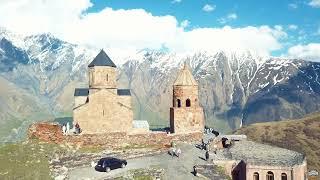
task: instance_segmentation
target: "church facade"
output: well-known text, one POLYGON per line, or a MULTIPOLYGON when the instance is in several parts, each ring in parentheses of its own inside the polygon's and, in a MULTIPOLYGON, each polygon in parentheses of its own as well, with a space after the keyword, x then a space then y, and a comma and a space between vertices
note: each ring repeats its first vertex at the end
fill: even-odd
POLYGON ((183 67, 180 71, 173 85, 173 104, 170 110, 170 127, 171 133, 181 133, 202 132, 204 129, 204 117, 203 108, 199 105, 198 85, 188 67, 185 63, 183 67))
POLYGON ((76 88, 74 93, 75 103, 73 110, 73 118, 74 124, 78 123, 81 129, 83 134, 118 132, 127 132, 132 129, 133 119, 132 101, 131 94, 129 89, 118 89, 116 79, 116 66, 104 51, 102 49, 100 52, 88 66, 89 70, 89 88, 76 88))

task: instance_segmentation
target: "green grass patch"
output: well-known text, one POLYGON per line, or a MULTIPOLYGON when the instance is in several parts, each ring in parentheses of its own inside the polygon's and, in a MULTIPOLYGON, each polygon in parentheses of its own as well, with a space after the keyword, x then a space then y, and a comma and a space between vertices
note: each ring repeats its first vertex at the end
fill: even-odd
POLYGON ((42 143, 35 141, 31 141, 27 142, 11 144, 5 144, 0 147, 0 179, 21 179, 40 180, 53 179, 50 175, 49 162, 49 158, 55 153, 63 151, 61 148, 54 144, 42 143))

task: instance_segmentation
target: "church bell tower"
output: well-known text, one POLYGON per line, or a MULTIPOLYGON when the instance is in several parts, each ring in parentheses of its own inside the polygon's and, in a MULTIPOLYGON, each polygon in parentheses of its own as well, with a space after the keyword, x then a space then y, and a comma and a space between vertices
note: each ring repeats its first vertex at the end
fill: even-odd
POLYGON ((180 71, 173 85, 173 104, 170 110, 170 128, 172 133, 181 133, 198 132, 202 132, 204 128, 204 117, 203 108, 199 105, 198 89, 198 85, 193 76, 186 62, 183 67, 180 71))
POLYGON ((115 92, 116 93, 117 86, 116 77, 116 66, 113 62, 104 51, 105 50, 101 50, 97 56, 94 59, 88 66, 89 70, 89 84, 90 92, 94 92, 100 89, 108 89, 115 92))

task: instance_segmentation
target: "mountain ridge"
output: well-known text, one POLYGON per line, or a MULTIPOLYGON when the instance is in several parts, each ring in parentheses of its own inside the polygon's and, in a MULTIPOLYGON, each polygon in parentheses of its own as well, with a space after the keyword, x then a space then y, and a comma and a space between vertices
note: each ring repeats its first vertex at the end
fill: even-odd
MULTIPOLYGON (((118 67, 118 88, 130 88, 133 96, 134 114, 134 119, 147 119, 152 126, 167 126, 169 117, 169 108, 172 102, 172 85, 178 71, 184 62, 190 66, 193 74, 199 85, 200 103, 204 108, 207 124, 214 126, 221 131, 230 131, 244 125, 260 122, 302 117, 306 114, 316 111, 320 109, 320 85, 319 81, 320 69, 320 63, 282 58, 262 57, 248 51, 244 53, 218 52, 219 53, 200 52, 193 54, 181 54, 152 50, 143 50, 121 61, 113 58, 113 62, 125 62, 118 67)), ((68 43, 49 34, 45 34, 23 37, 2 31, 0 33, 0 77, 6 79, 5 87, 8 83, 12 83, 19 94, 25 92, 36 100, 31 112, 37 112, 38 104, 47 104, 46 111, 49 117, 70 116, 72 112, 73 100, 73 92, 75 87, 87 87, 87 66, 97 53, 97 49, 68 43), (5 43, 1 43, 4 39, 5 43)), ((6 100, 1 103, 14 107, 20 105, 14 102, 6 100)), ((17 118, 25 112, 13 112, 10 116, 17 118)), ((7 123, 9 118, 4 118, 0 120, 7 123)))

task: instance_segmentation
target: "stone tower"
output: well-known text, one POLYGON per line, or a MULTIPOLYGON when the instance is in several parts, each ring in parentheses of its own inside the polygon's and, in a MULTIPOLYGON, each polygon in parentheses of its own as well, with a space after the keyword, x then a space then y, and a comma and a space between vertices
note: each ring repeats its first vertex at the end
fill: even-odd
POLYGON ((193 76, 187 64, 184 64, 183 68, 179 72, 173 86, 173 107, 170 108, 170 128, 172 133, 186 133, 199 131, 202 132, 204 128, 204 117, 203 108, 199 105, 198 90, 198 85, 193 76))
POLYGON ((113 62, 103 50, 100 51, 100 52, 95 58, 88 66, 89 70, 89 87, 91 92, 89 93, 92 93, 99 89, 105 89, 114 90, 116 94, 117 85, 116 78, 116 66, 113 62))

